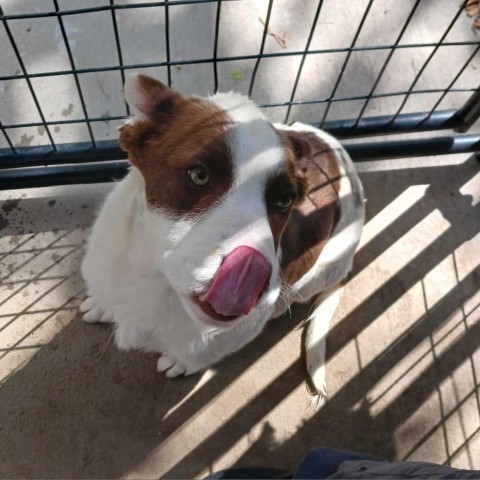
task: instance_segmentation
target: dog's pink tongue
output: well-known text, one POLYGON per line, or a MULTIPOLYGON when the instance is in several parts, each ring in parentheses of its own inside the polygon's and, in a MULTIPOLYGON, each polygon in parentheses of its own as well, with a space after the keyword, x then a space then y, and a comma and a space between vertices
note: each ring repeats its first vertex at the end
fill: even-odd
POLYGON ((247 315, 253 308, 264 286, 270 277, 271 267, 263 255, 251 247, 241 245, 231 252, 224 260, 210 289, 200 297, 201 301, 208 302, 218 314, 229 316, 247 315))

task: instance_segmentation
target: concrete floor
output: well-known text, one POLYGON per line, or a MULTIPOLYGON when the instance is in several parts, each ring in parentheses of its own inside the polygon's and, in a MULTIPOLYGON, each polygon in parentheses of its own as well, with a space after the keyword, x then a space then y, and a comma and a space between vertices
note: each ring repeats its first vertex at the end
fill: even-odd
MULTIPOLYGON (((480 168, 476 158, 462 155, 365 163, 358 166, 366 190, 368 218, 354 268, 328 339, 328 402, 317 413, 310 405, 300 353, 301 331, 296 328, 309 309, 299 306, 292 316, 274 320, 260 338, 204 375, 169 381, 155 372, 155 355, 119 352, 111 341, 112 326, 82 324, 76 310, 84 295, 79 270, 84 243, 95 215, 111 184, 0 192, 0 478, 193 478, 224 467, 260 465, 294 469, 311 446, 321 445, 351 449, 395 460, 427 460, 465 468, 480 468, 480 307, 480 168)), ((70 68, 56 18, 9 22, 28 72, 43 72, 70 68)), ((161 8, 117 11, 124 63, 165 61, 164 14, 161 8)), ((216 3, 170 7, 172 59, 211 58, 216 3)), ((117 64, 110 12, 64 17, 77 68, 117 64)), ((237 2, 223 2, 218 55, 258 54, 267 0, 245 0, 239 10, 237 2)), ((312 49, 349 46, 368 1, 340 2, 325 0, 312 49)), ((288 32, 285 50, 269 35, 265 52, 303 50, 317 2, 276 0, 270 27, 279 35, 288 32)), ((83 114, 73 75, 33 79, 47 121, 80 119, 83 114)), ((414 1, 375 0, 357 45, 393 44, 414 1)), ((89 116, 125 115, 118 71, 79 75, 89 116)), ((252 96, 260 103, 289 100, 300 57, 261 61, 252 96)), ((307 56, 295 100, 329 97, 346 53, 307 56)), ((459 5, 455 0, 423 1, 401 43, 438 42, 459 5)), ((385 49, 352 54, 336 96, 368 94, 386 57, 385 49)), ((397 49, 375 92, 401 91, 408 88, 433 48, 397 49)), ((475 45, 441 47, 421 75, 417 88, 446 88, 474 49, 475 45)), ((39 120, 24 80, 0 81, 0 121, 7 124, 39 120)), ((213 68, 208 63, 172 69, 173 85, 183 92, 205 94, 213 90, 213 68)), ((254 60, 219 63, 219 85, 222 90, 248 91, 254 60)), ((52 125, 51 134, 57 143, 88 140, 84 123, 52 125)), ((0 0, 7 15, 52 9, 51 0, 0 0)), ((46 143, 44 128, 10 129, 12 141, 19 147, 46 143)), ((373 98, 364 115, 394 114, 402 96, 373 98)), ((462 14, 445 41, 477 41, 468 17, 462 14)), ((455 84, 456 89, 477 87, 480 62, 478 52, 455 84)), ((363 101, 334 102, 327 118, 350 118, 359 113, 363 101)), ((411 95, 403 111, 428 111, 439 97, 439 93, 411 95)), ((319 122, 324 105, 292 107, 291 119, 319 122)), ((20 71, 10 48, 0 48, 0 76, 20 71)), ((93 123, 96 139, 115 138, 117 121, 93 123)), ((458 108, 470 94, 452 91, 438 108, 458 108)), ((285 107, 267 109, 272 121, 284 120, 285 107)), ((83 0, 82 7, 108 4, 108 0, 83 0)), ((165 67, 145 71, 166 80, 165 67)), ((9 43, 0 27, 0 45, 9 43)), ((61 8, 73 8, 68 1, 59 1, 61 8)))
POLYGON ((307 308, 298 308, 293 317, 273 320, 263 335, 246 348, 203 375, 179 380, 167 380, 156 373, 154 355, 119 352, 110 341, 111 326, 82 324, 77 311, 83 287, 78 271, 84 241, 94 214, 110 185, 65 187, 1 193, 0 219, 2 223, 1 253, 0 376, 0 477, 87 478, 192 478, 229 466, 261 465, 294 468, 311 446, 322 445, 352 449, 391 459, 422 459, 467 468, 480 468, 480 415, 479 411, 480 299, 480 173, 477 159, 461 156, 360 164, 368 201, 368 219, 354 269, 329 336, 327 375, 330 399, 318 413, 310 407, 300 350, 300 331, 295 329, 307 308))

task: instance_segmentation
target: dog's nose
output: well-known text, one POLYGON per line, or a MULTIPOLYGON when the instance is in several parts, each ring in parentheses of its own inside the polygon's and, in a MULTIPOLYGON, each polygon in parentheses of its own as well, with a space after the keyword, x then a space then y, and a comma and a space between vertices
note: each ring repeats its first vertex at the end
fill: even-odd
POLYGON ((271 266, 267 260, 260 252, 249 246, 238 246, 224 260, 209 290, 199 298, 203 301, 208 302, 218 314, 229 316, 247 315, 254 307, 262 291, 269 281, 271 273, 271 266))

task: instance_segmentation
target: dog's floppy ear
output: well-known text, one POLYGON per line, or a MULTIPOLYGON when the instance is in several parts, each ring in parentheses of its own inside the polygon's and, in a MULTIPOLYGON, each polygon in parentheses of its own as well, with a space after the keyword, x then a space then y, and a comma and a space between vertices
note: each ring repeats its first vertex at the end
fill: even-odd
POLYGON ((124 87, 125 98, 131 109, 134 117, 130 119, 120 128, 120 135, 119 139, 121 148, 130 154, 130 159, 134 162, 135 154, 135 149, 138 148, 139 141, 153 128, 160 130, 165 121, 168 116, 173 114, 177 106, 186 100, 181 94, 173 90, 161 82, 153 78, 143 74, 132 74, 127 77, 124 87))
POLYGON ((298 182, 299 194, 299 198, 306 194, 308 185, 306 180, 309 167, 313 160, 314 151, 314 147, 309 138, 309 135, 304 132, 299 132, 288 130, 281 130, 281 134, 293 159, 295 176, 298 182))
POLYGON ((303 133, 292 131, 286 131, 285 134, 289 141, 291 150, 295 159, 295 170, 297 175, 304 176, 308 169, 310 163, 313 157, 313 147, 309 141, 308 136, 303 133))

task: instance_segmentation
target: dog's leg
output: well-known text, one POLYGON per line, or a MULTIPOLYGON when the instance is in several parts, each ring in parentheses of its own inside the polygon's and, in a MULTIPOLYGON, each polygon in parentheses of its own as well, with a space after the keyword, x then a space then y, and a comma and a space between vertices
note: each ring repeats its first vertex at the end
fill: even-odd
POLYGON ((340 285, 330 290, 319 295, 315 301, 314 309, 307 321, 305 340, 306 364, 307 369, 311 382, 312 393, 315 397, 316 402, 318 407, 322 405, 327 395, 325 375, 326 371, 325 359, 326 353, 326 339, 331 321, 338 305, 344 288, 340 285))
POLYGON ((83 320, 88 323, 94 323, 98 322, 107 323, 112 321, 112 315, 107 312, 104 312, 102 308, 96 304, 95 300, 90 296, 88 296, 80 306, 79 309, 83 314, 83 320))

